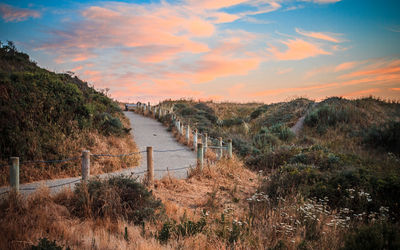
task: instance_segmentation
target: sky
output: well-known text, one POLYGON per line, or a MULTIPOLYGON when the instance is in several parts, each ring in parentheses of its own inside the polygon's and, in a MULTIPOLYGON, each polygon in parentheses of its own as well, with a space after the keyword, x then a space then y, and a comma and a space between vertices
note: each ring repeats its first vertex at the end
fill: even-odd
POLYGON ((286 101, 302 96, 316 101, 332 96, 351 98, 371 96, 400 101, 400 0, 375 1, 371 0, 193 0, 167 1, 98 1, 84 0, 78 1, 60 0, 34 1, 0 1, 0 41, 12 40, 19 49, 29 54, 40 66, 60 73, 70 71, 98 89, 108 89, 109 94, 117 100, 130 102, 143 101, 155 103, 161 100, 186 98, 206 100, 238 102, 261 102, 268 103, 286 101))

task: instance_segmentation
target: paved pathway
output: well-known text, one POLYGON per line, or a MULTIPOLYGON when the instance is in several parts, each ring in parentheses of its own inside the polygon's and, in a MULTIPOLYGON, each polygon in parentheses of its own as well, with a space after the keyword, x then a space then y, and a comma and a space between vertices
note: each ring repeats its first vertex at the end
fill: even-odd
MULTIPOLYGON (((172 135, 162 124, 153 119, 131 112, 124 112, 129 119, 132 127, 131 133, 140 151, 145 151, 147 146, 153 146, 153 155, 154 173, 156 180, 169 173, 172 176, 179 178, 187 178, 187 168, 196 164, 196 157, 195 153, 185 146, 178 143, 172 135)), ((82 177, 73 177, 71 178, 58 179, 41 181, 20 185, 21 193, 27 194, 32 193, 36 189, 42 185, 51 187, 51 192, 55 193, 68 186, 73 187, 75 183, 79 181, 82 177)), ((111 173, 99 175, 102 178, 109 176, 124 174, 131 174, 143 177, 144 173, 147 169, 146 157, 146 153, 142 153, 141 161, 139 167, 124 169, 111 173)), ((0 187, 0 194, 8 190, 10 187, 0 187)))

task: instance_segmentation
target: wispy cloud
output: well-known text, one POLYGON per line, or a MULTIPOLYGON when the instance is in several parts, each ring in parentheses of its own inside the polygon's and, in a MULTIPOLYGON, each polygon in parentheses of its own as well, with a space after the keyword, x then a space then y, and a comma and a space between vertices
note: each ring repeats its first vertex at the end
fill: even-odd
POLYGON ((30 18, 39 18, 41 15, 41 13, 35 10, 13 7, 13 6, 6 4, 0 4, 0 15, 5 22, 18 22, 26 20, 30 18))
POLYGON ((281 69, 279 69, 275 72, 280 75, 286 74, 293 71, 293 68, 285 68, 281 69))
POLYGON ((387 30, 398 33, 399 31, 400 33, 400 25, 395 25, 393 26, 387 27, 387 30))
POLYGON ((342 0, 304 0, 302 1, 309 2, 313 2, 319 4, 327 4, 339 2, 342 0))
POLYGON ((312 38, 323 40, 335 43, 340 43, 344 41, 338 37, 342 36, 342 34, 329 33, 325 32, 321 32, 305 31, 298 28, 295 29, 298 34, 312 38))
POLYGON ((271 45, 267 50, 278 60, 299 60, 320 55, 330 55, 331 53, 322 49, 319 45, 297 38, 295 39, 291 39, 286 41, 280 41, 288 48, 284 51, 280 51, 277 47, 271 45))
POLYGON ((340 64, 335 67, 334 71, 337 72, 347 70, 354 68, 358 63, 359 65, 359 62, 353 61, 349 62, 345 62, 340 64))
POLYGON ((352 98, 356 97, 356 98, 364 96, 373 94, 374 93, 380 92, 381 90, 377 88, 370 88, 372 89, 368 89, 357 91, 352 92, 341 95, 346 98, 352 98))

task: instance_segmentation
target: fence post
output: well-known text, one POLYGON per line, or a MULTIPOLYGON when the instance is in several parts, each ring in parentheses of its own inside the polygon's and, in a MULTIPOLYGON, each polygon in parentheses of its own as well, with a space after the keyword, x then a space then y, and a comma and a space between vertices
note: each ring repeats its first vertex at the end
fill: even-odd
POLYGON ((17 192, 19 192, 19 157, 10 157, 11 164, 10 167, 9 171, 10 173, 10 184, 12 188, 13 189, 17 192))
POLYGON ((82 180, 88 180, 88 179, 90 175, 90 152, 89 150, 86 150, 82 151, 82 180))
POLYGON ((148 179, 148 183, 147 183, 149 188, 153 188, 154 184, 154 173, 153 162, 153 158, 152 153, 153 155, 153 150, 151 146, 148 146, 147 149, 147 163, 148 179))
POLYGON ((190 125, 188 124, 186 128, 186 137, 187 143, 189 146, 190 140, 190 125))
POLYGON ((223 147, 222 138, 223 137, 218 137, 218 143, 220 148, 219 149, 218 161, 219 160, 222 158, 223 154, 223 150, 222 145, 223 147))
POLYGON ((230 139, 228 139, 228 158, 231 159, 232 157, 232 140, 230 139))
POLYGON ((197 151, 197 145, 198 137, 198 133, 197 129, 195 129, 193 135, 193 145, 194 151, 197 151))
POLYGON ((207 152, 208 142, 208 137, 207 133, 204 133, 203 138, 203 142, 204 146, 203 144, 204 150, 204 154, 208 153, 207 152))
POLYGON ((203 172, 203 156, 204 158, 203 149, 203 145, 202 143, 198 143, 197 146, 197 165, 201 172, 202 170, 203 172))
POLYGON ((182 135, 183 137, 184 133, 184 125, 182 121, 180 131, 180 135, 182 135))

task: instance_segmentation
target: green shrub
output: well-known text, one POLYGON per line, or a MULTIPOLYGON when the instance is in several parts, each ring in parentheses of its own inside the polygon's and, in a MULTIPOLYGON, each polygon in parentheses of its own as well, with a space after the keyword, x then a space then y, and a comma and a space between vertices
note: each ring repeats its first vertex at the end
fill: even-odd
POLYGON ((119 118, 117 117, 113 117, 111 114, 107 113, 103 113, 101 114, 100 114, 96 117, 99 124, 99 128, 102 133, 106 135, 122 135, 125 131, 123 126, 119 118))
POLYGON ((293 146, 282 145, 282 146, 277 147, 273 150, 267 151, 263 151, 258 154, 254 154, 246 160, 246 164, 256 169, 261 170, 266 170, 275 169, 287 163, 292 159, 294 155, 298 154, 300 152, 300 148, 293 146))
POLYGON ((343 250, 360 250, 358 249, 367 250, 391 250, 400 249, 400 231, 398 225, 390 224, 376 223, 376 224, 360 226, 361 227, 357 228, 350 233, 346 235, 343 250))
POLYGON ((269 150, 274 148, 279 144, 279 140, 268 128, 264 127, 253 137, 253 145, 257 148, 261 150, 269 150))
POLYGON ((162 229, 158 232, 157 237, 158 240, 162 243, 166 243, 170 238, 175 237, 177 238, 191 236, 201 233, 206 225, 206 218, 203 216, 196 222, 188 219, 184 217, 181 223, 177 224, 175 220, 169 221, 169 220, 164 223, 162 229))
POLYGON ((306 115, 305 120, 305 124, 310 127, 316 127, 320 133, 325 133, 326 129, 329 127, 337 125, 338 123, 349 122, 351 118, 352 114, 346 107, 339 105, 328 104, 324 104, 313 110, 313 111, 306 115))
POLYGON ((237 137, 233 137, 232 142, 233 149, 234 149, 236 153, 243 157, 251 154, 254 155, 258 155, 260 151, 256 148, 252 146, 252 144, 242 139, 237 137))
POLYGON ((155 213, 162 207, 161 201, 156 199, 144 186, 133 179, 122 176, 117 176, 106 180, 94 179, 89 180, 87 183, 77 184, 72 201, 72 212, 79 217, 88 217, 98 218, 107 217, 113 219, 123 218, 136 224, 141 224, 143 221, 155 218, 160 214, 155 213))
MULTIPOLYGON (((41 238, 38 243, 37 245, 33 245, 31 246, 31 250, 61 250, 64 248, 61 246, 57 245, 56 241, 51 241, 46 238, 41 238)), ((70 249, 68 246, 66 249, 70 249)))
POLYGON ((372 147, 378 148, 382 148, 388 151, 393 153, 400 154, 400 122, 390 121, 378 126, 374 126, 367 130, 364 137, 364 143, 372 147))
POLYGON ((269 128, 272 133, 277 136, 280 140, 285 141, 289 141, 295 137, 295 134, 285 125, 281 123, 277 123, 269 128))
POLYGON ((223 123, 223 126, 229 127, 231 126, 240 125, 245 121, 241 118, 237 117, 235 118, 227 119, 223 120, 222 125, 223 123))
POLYGON ((259 107, 250 114, 251 121, 252 120, 258 118, 261 114, 266 112, 267 111, 269 106, 267 105, 263 105, 259 107))

